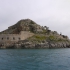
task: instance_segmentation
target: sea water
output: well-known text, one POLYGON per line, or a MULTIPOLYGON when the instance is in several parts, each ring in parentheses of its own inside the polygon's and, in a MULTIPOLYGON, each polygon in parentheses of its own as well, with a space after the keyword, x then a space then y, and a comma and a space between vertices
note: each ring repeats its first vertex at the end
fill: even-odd
POLYGON ((70 49, 68 48, 63 49, 65 48, 61 49, 0 49, 0 70, 70 70, 70 49))

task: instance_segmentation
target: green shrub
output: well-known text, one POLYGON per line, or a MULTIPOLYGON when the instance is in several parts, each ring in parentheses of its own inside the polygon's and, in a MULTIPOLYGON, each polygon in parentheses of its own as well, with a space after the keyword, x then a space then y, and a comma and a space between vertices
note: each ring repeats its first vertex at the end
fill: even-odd
POLYGON ((30 41, 37 42, 43 42, 41 41, 46 40, 46 36, 42 35, 35 35, 27 39, 30 41))
POLYGON ((53 35, 52 35, 48 37, 49 39, 49 40, 53 41, 57 41, 57 37, 53 35))
POLYGON ((45 40, 46 38, 46 36, 35 35, 37 36, 34 37, 38 40, 45 40))

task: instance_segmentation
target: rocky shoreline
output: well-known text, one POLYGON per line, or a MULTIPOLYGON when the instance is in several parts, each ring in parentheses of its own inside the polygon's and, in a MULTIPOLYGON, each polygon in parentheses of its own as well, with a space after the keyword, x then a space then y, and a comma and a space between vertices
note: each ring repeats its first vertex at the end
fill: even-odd
POLYGON ((68 42, 46 42, 48 41, 39 43, 34 43, 27 41, 22 41, 24 42, 21 41, 17 43, 5 44, 0 46, 0 49, 45 49, 58 48, 70 48, 70 43, 68 42))

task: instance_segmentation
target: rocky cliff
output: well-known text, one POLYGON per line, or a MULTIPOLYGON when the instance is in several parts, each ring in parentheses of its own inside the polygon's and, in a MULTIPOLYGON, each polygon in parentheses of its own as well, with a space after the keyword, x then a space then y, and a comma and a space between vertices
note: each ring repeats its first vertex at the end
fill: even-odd
POLYGON ((0 34, 18 34, 22 31, 29 31, 35 34, 33 36, 28 38, 24 40, 13 43, 9 43, 3 44, 0 45, 0 48, 69 48, 70 46, 70 41, 68 37, 64 35, 60 34, 57 33, 59 32, 48 30, 50 29, 46 26, 41 26, 37 24, 33 21, 29 19, 26 19, 18 21, 15 25, 8 27, 9 28, 4 31, 0 32, 0 34))

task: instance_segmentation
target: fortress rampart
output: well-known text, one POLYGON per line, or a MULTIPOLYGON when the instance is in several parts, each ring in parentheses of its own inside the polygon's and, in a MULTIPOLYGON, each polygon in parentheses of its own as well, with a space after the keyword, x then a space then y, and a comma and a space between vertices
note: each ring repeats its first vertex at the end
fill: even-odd
POLYGON ((21 40, 24 40, 34 35, 34 34, 28 31, 21 31, 20 34, 0 34, 0 43, 4 43, 8 42, 6 43, 13 42, 17 42, 21 40))

